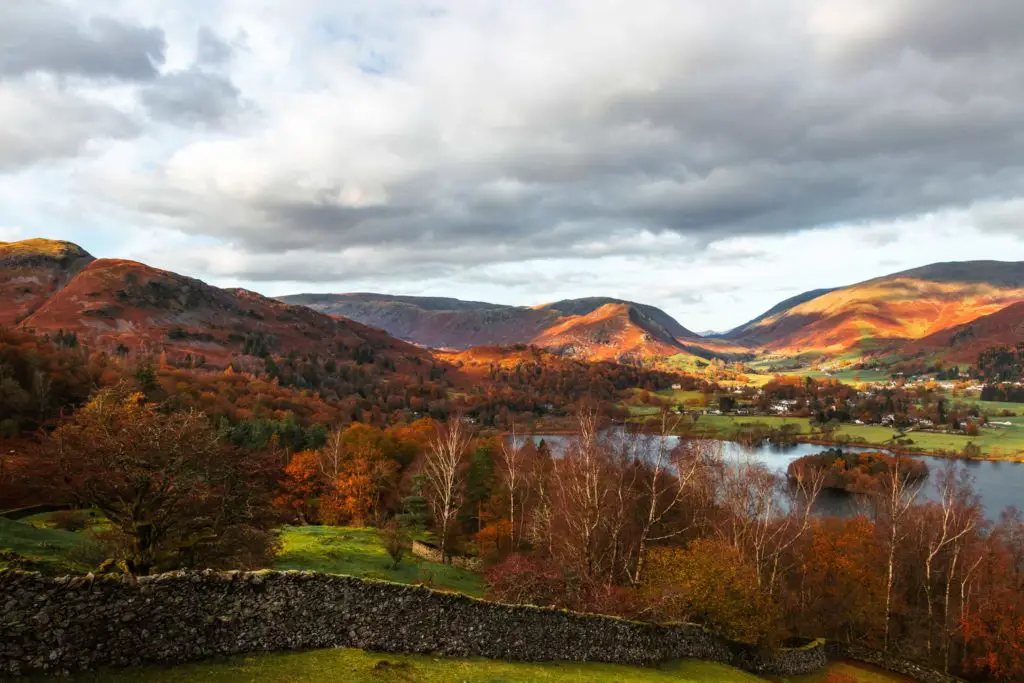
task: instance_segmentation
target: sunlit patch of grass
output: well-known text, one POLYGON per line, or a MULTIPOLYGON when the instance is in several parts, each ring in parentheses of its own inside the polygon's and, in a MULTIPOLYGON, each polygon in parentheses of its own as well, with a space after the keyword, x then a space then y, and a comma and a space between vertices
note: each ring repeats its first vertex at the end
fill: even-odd
POLYGON ((423 583, 437 588, 459 592, 475 596, 482 596, 485 589, 482 577, 478 574, 455 566, 430 562, 407 554, 397 569, 391 568, 391 560, 382 546, 378 530, 371 528, 317 526, 285 527, 281 532, 282 548, 272 568, 283 570, 304 570, 382 579, 407 584, 423 583))
POLYGON ((142 667, 119 671, 86 672, 69 679, 76 683, 180 683, 198 682, 208 683, 295 683, 333 683, 337 681, 388 683, 448 683, 453 680, 466 683, 531 682, 568 683, 757 683, 765 679, 716 663, 691 660, 675 662, 656 668, 645 668, 596 663, 561 662, 515 663, 484 659, 455 659, 418 655, 380 654, 345 648, 294 653, 258 654, 212 662, 191 664, 174 667, 142 667))

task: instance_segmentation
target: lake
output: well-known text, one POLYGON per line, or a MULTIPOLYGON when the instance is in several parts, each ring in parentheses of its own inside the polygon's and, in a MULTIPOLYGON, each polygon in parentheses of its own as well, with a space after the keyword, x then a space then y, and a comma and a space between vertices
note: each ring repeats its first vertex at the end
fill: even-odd
MULTIPOLYGON (((956 467, 967 469, 973 479, 975 488, 980 496, 988 518, 995 521, 1006 507, 1013 506, 1024 509, 1024 463, 974 460, 970 461, 956 460, 956 467)), ((750 457, 760 461, 774 471, 785 473, 789 464, 800 457, 819 453, 829 447, 815 444, 799 443, 788 445, 764 444, 751 447, 732 441, 720 441, 725 458, 735 460, 750 457)), ((818 510, 821 514, 848 515, 857 507, 857 496, 840 491, 825 491, 819 501, 818 510)), ((918 455, 914 457, 927 463, 930 473, 922 493, 928 499, 937 499, 937 494, 934 488, 934 474, 940 470, 949 459, 939 457, 918 455)), ((553 454, 558 455, 571 437, 560 435, 536 435, 535 441, 545 440, 551 448, 553 454)), ((842 446, 844 450, 851 452, 877 452, 885 449, 850 446, 842 446)), ((678 437, 668 437, 674 445, 678 437)))

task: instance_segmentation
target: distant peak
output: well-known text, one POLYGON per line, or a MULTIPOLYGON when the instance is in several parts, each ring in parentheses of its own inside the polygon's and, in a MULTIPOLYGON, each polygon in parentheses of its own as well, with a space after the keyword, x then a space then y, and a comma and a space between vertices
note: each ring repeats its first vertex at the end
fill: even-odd
POLYGON ((33 238, 24 240, 9 242, 0 242, 0 258, 33 258, 44 257, 59 260, 94 259, 89 253, 78 245, 67 241, 38 238, 33 238))

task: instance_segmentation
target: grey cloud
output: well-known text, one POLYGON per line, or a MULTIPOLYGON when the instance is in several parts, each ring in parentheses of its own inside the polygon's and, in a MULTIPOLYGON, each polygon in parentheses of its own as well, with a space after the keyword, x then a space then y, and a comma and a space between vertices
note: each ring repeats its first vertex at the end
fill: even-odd
POLYGON ((193 67, 186 70, 170 72, 144 88, 140 94, 141 101, 153 118, 182 125, 207 124, 215 125, 224 123, 242 108, 241 93, 228 77, 219 74, 211 73, 193 67))
POLYGON ((164 59, 166 46, 163 30, 124 22, 99 14, 81 22, 67 7, 43 0, 4 0, 0 30, 0 76, 19 76, 36 72, 46 72, 58 75, 142 81, 155 78, 164 59))
MULTIPOLYGON (((122 192, 122 202, 160 216, 187 233, 221 237, 254 256, 273 255, 287 248, 332 251, 353 247, 373 248, 386 256, 368 268, 397 273, 412 266, 440 272, 477 263, 606 254, 585 245, 608 241, 627 253, 635 247, 611 237, 629 233, 680 234, 700 245, 739 235, 786 233, 811 227, 898 219, 1020 194, 1024 179, 1024 5, 1018 0, 955 3, 938 0, 893 0, 873 6, 882 14, 869 30, 840 37, 813 35, 800 14, 808 3, 780 3, 796 16, 757 15, 738 27, 732 2, 708 3, 708 15, 718 13, 702 38, 636 35, 629 56, 611 55, 594 74, 569 62, 577 45, 535 44, 536 51, 552 50, 521 93, 495 73, 480 77, 466 108, 444 108, 446 88, 397 131, 366 126, 367 148, 356 148, 361 132, 321 123, 323 144, 338 159, 372 162, 377 158, 400 159, 408 171, 393 178, 363 180, 359 164, 335 165, 314 158, 319 190, 300 190, 308 164, 280 130, 267 129, 260 140, 279 140, 270 146, 253 145, 248 158, 272 157, 282 176, 242 196, 206 189, 192 192, 176 189, 157 174, 145 191, 122 192), (337 199, 349 186, 381 184, 386 200, 363 206, 346 205, 337 199), (496 122, 485 119, 489 100, 510 111, 496 122), (334 140, 352 134, 348 147, 334 140)), ((161 99, 159 82, 146 102, 156 116, 192 112, 195 120, 221 120, 224 104, 238 99, 229 82, 189 82, 203 72, 189 72, 161 99)), ((253 279, 302 279, 310 272, 301 258, 238 274, 253 279)), ((431 92, 432 80, 417 81, 411 66, 400 85, 431 92)), ((580 29, 573 39, 586 42, 588 33, 580 29)), ((336 276, 354 265, 338 262, 336 276)), ((358 103, 341 101, 338 112, 358 103)))
POLYGON ((1024 5, 1017 0, 976 0, 950 3, 943 0, 905 0, 891 5, 892 21, 884 24, 858 44, 850 47, 850 56, 876 63, 911 51, 934 58, 962 57, 1009 47, 1018 47, 1024 38, 1024 5))
POLYGON ((232 46, 223 40, 207 27, 201 27, 197 34, 197 52, 196 63, 206 66, 213 65, 221 65, 231 60, 234 52, 232 46))
POLYGON ((12 171, 43 161, 81 155, 90 141, 101 138, 127 138, 138 134, 138 125, 127 116, 101 103, 72 94, 21 84, 0 84, 0 155, 0 173, 12 171))

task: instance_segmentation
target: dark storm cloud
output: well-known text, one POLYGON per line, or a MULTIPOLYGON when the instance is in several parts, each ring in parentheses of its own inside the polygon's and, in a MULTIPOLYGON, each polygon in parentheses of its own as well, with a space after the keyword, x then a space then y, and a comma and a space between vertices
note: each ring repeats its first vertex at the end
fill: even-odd
POLYGON ((62 6, 46 0, 4 0, 0 15, 0 76, 18 76, 38 72, 89 78, 108 78, 132 81, 150 80, 157 76, 157 67, 163 63, 166 45, 163 31, 101 15, 88 16, 84 19, 62 6))
POLYGON ((241 93, 228 77, 219 74, 211 73, 193 67, 186 70, 172 72, 165 74, 142 90, 140 96, 142 102, 153 118, 182 125, 223 123, 241 109, 241 93))

